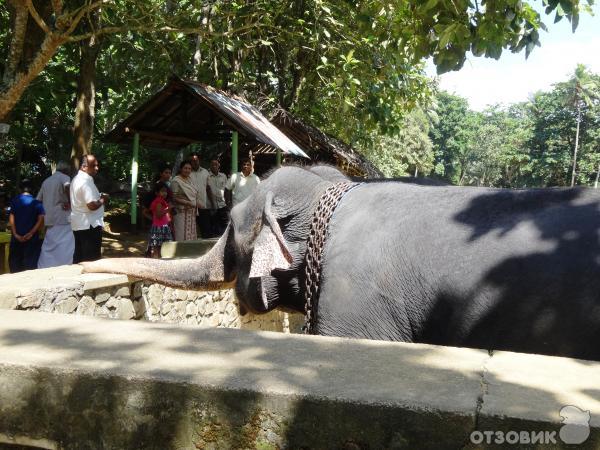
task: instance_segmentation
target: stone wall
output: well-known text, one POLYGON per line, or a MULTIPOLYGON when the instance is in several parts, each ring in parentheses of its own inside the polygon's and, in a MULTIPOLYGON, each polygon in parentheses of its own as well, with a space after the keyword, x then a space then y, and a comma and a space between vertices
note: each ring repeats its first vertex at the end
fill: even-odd
POLYGON ((235 449, 239 450, 322 449, 366 450, 371 449, 466 449, 501 448, 600 449, 600 363, 563 358, 427 345, 225 329, 93 318, 63 314, 31 313, 5 310, 0 312, 0 449, 6 444, 61 450, 105 449, 132 450, 235 449), (531 435, 545 436, 546 441, 532 441, 531 435))
POLYGON ((71 314, 125 320, 143 320, 155 322, 196 325, 202 327, 221 327, 299 333, 303 324, 303 316, 299 314, 291 314, 275 311, 262 315, 248 314, 241 316, 232 290, 202 292, 176 289, 132 279, 121 275, 99 274, 80 274, 78 266, 65 266, 61 268, 46 269, 0 276, 0 309, 29 310, 51 313, 71 314))

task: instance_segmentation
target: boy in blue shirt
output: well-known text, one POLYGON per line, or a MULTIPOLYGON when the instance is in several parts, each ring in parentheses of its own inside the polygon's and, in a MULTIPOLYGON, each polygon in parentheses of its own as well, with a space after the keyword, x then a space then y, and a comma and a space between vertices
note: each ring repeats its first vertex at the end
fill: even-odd
POLYGON ((11 199, 9 221, 12 234, 10 245, 9 264, 11 273, 22 272, 20 271, 36 269, 41 247, 41 241, 39 237, 39 230, 43 226, 44 216, 43 204, 31 195, 31 185, 29 180, 23 180, 21 184, 22 193, 11 199))

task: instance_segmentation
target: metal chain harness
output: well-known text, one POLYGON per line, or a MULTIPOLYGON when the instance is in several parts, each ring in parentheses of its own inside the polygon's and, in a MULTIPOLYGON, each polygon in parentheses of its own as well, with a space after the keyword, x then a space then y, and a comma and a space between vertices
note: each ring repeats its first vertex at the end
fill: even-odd
POLYGON ((305 324, 302 330, 307 334, 313 334, 316 323, 321 271, 321 261, 324 244, 328 229, 328 225, 335 209, 344 195, 346 193, 361 183, 341 182, 327 188, 321 197, 317 208, 314 213, 307 244, 305 259, 305 324))

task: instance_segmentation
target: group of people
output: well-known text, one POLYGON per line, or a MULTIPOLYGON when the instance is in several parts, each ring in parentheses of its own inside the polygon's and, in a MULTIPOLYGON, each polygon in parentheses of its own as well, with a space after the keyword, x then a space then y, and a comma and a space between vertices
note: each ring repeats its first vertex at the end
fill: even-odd
POLYGON ((234 174, 228 179, 226 175, 220 171, 220 164, 217 158, 210 161, 209 170, 201 167, 201 156, 197 153, 191 153, 190 158, 180 164, 178 173, 171 181, 171 170, 167 167, 163 167, 158 175, 151 197, 146 199, 144 206, 147 216, 152 219, 147 255, 153 257, 160 257, 160 248, 163 242, 173 240, 181 241, 197 239, 199 234, 203 239, 220 236, 225 229, 229 220, 229 209, 249 196, 261 181, 252 171, 252 165, 249 159, 242 160, 242 171, 234 174))
MULTIPOLYGON (((70 165, 64 161, 58 163, 54 174, 44 181, 37 196, 33 197, 31 182, 23 180, 20 194, 11 200, 9 219, 11 234, 9 264, 11 273, 100 259, 105 207, 109 200, 109 194, 100 193, 94 181, 99 169, 99 163, 94 155, 84 155, 80 161, 78 174, 71 180, 70 175, 70 165), (40 238, 41 229, 45 229, 44 240, 40 238)), ((249 196, 261 181, 252 171, 252 165, 249 159, 242 160, 242 170, 229 178, 220 171, 220 162, 214 158, 210 163, 209 170, 202 168, 199 154, 193 153, 188 160, 181 163, 178 174, 172 178, 171 168, 164 165, 155 181, 151 195, 145 200, 144 211, 152 220, 148 241, 147 255, 158 259, 163 241, 197 239, 199 233, 202 238, 216 237, 222 234, 229 222, 229 210, 249 196)))
POLYGON ((59 162, 53 175, 44 180, 37 197, 33 197, 31 183, 25 179, 21 184, 21 193, 11 200, 9 220, 12 235, 9 250, 9 266, 12 273, 39 268, 44 268, 99 259, 101 255, 101 247, 104 207, 108 200, 108 194, 100 194, 92 178, 98 173, 99 165, 97 159, 92 155, 86 155, 81 158, 78 174, 71 181, 70 174, 70 165, 65 162, 59 162), (40 231, 45 227, 43 243, 40 237, 40 231))

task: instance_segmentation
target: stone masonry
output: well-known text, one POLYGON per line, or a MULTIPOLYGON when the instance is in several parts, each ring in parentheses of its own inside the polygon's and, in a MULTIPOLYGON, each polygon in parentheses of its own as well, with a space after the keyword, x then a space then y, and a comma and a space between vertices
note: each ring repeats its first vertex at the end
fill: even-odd
POLYGON ((303 316, 299 314, 291 314, 275 311, 262 315, 247 314, 242 317, 232 290, 203 292, 175 289, 161 285, 128 278, 122 275, 98 274, 81 274, 79 266, 64 266, 56 268, 39 270, 0 276, 0 309, 27 310, 65 314, 71 314, 123 320, 144 320, 154 322, 195 325, 202 327, 221 327, 299 333, 303 324, 303 316))

